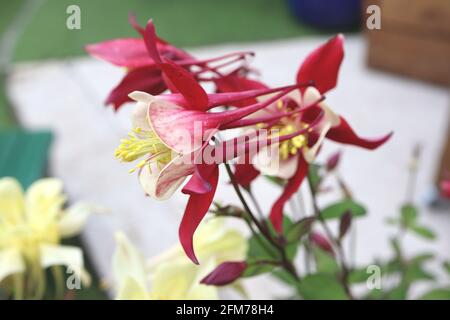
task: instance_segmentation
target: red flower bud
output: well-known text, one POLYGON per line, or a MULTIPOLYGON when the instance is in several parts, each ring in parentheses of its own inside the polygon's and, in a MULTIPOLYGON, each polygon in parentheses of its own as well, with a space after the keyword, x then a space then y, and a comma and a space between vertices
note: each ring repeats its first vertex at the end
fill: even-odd
POLYGON ((329 171, 331 171, 335 169, 338 165, 340 160, 341 154, 340 150, 339 152, 338 150, 337 152, 331 155, 328 159, 326 165, 326 169, 329 171))
POLYGON ((328 239, 322 235, 316 232, 312 232, 310 236, 312 243, 326 252, 327 252, 334 256, 334 251, 332 246, 328 239))
POLYGON ((245 270, 247 266, 246 262, 241 261, 239 262, 225 262, 221 264, 214 270, 203 279, 201 281, 202 284, 220 286, 226 285, 231 283, 240 277, 245 270))

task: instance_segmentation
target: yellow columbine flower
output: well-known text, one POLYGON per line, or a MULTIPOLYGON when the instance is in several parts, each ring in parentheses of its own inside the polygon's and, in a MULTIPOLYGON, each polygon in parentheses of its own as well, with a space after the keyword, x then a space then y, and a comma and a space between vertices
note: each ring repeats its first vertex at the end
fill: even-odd
MULTIPOLYGON (((37 181, 31 185, 25 194, 16 179, 7 177, 0 179, 0 284, 5 285, 14 292, 15 298, 42 298, 46 285, 44 269, 53 266, 66 265, 79 278, 83 272, 83 257, 81 249, 71 246, 63 246, 59 244, 61 239, 76 235, 81 229, 89 213, 88 207, 80 204, 67 209, 63 209, 66 198, 62 191, 62 184, 60 180, 50 178, 37 181)), ((57 290, 63 290, 61 270, 55 269, 54 274, 58 286, 57 290)))
POLYGON ((200 281, 220 264, 225 261, 239 261, 245 259, 247 247, 247 243, 245 239, 238 231, 225 229, 222 219, 215 218, 202 224, 194 236, 194 244, 197 249, 196 253, 202 263, 198 265, 193 264, 185 255, 180 244, 152 260, 146 265, 142 256, 122 233, 117 234, 118 247, 113 259, 113 270, 118 286, 117 299, 133 300, 138 299, 218 299, 218 291, 217 287, 200 284, 200 281))

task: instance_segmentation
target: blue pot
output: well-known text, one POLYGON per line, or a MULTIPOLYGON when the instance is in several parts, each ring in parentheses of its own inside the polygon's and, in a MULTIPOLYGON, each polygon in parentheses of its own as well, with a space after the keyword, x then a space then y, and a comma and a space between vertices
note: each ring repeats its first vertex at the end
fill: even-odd
POLYGON ((361 14, 361 4, 362 0, 288 0, 288 4, 293 13, 300 21, 318 28, 323 29, 342 31, 354 28, 360 24, 361 14))

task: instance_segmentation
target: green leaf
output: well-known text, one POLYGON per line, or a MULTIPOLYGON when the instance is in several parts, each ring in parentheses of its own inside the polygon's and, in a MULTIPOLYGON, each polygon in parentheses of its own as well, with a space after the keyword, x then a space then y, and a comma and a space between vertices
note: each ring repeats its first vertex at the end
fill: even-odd
POLYGON ((322 274, 318 273, 304 277, 298 286, 298 292, 302 295, 304 299, 311 300, 347 300, 348 298, 347 294, 342 286, 339 282, 336 276, 329 274, 322 274))
POLYGON ((277 266, 273 264, 272 264, 255 261, 256 262, 249 262, 247 263, 247 267, 242 275, 242 277, 251 277, 270 272, 277 266))
POLYGON ((415 263, 408 266, 405 273, 404 278, 407 283, 410 284, 416 281, 430 280, 434 280, 434 276, 423 269, 421 265, 416 263, 415 263))
POLYGON ((412 263, 421 264, 428 261, 433 259, 434 258, 434 254, 432 253, 423 253, 418 255, 417 255, 411 259, 411 261, 412 263))
MULTIPOLYGON (((269 260, 273 259, 276 251, 272 244, 262 237, 263 236, 257 237, 256 235, 252 235, 248 241, 248 245, 247 260, 255 261, 256 260, 269 260), (270 248, 271 253, 267 252, 266 248, 270 248)), ((279 258, 279 254, 276 254, 275 258, 279 258)))
POLYGON ((321 214, 324 219, 341 218, 346 212, 350 212, 353 217, 362 216, 366 214, 366 209, 361 205, 350 199, 346 199, 331 205, 322 210, 321 214))
POLYGON ((367 267, 364 267, 360 268, 354 269, 349 273, 348 277, 348 281, 355 284, 357 283, 361 283, 366 282, 370 274, 367 273, 367 267))
POLYGON ((288 272, 284 269, 275 269, 272 273, 272 275, 278 279, 283 282, 287 285, 296 287, 297 285, 297 280, 288 272))
POLYGON ((402 222, 407 228, 416 224, 417 217, 418 215, 417 208, 411 204, 407 204, 407 205, 402 206, 401 211, 402 222))
POLYGON ((400 285, 394 288, 387 293, 387 298, 391 300, 405 300, 407 297, 409 286, 403 282, 400 285))
POLYGON ((314 248, 313 250, 316 262, 316 268, 318 273, 330 274, 334 274, 338 273, 339 269, 339 267, 334 257, 332 256, 328 253, 319 248, 315 247, 314 248))
POLYGON ((435 239, 436 237, 433 231, 425 227, 416 225, 412 225, 414 226, 410 226, 409 229, 418 235, 424 238, 431 240, 435 239))
POLYGON ((418 299, 425 300, 450 300, 450 287, 448 288, 440 288, 434 289, 426 293, 418 299))
POLYGON ((450 273, 450 263, 449 261, 445 261, 444 263, 443 261, 443 265, 442 263, 444 269, 446 270, 449 275, 450 273))
POLYGON ((300 220, 294 224, 287 230, 286 235, 286 239, 288 243, 299 241, 301 238, 309 233, 312 225, 316 218, 312 217, 307 217, 300 220))

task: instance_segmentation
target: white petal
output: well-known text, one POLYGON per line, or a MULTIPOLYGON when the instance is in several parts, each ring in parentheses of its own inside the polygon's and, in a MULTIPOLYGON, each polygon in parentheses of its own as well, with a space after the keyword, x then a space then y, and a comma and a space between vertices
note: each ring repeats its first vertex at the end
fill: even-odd
POLYGON ((325 114, 320 125, 320 134, 318 139, 312 147, 303 149, 303 154, 305 159, 308 163, 312 163, 315 159, 320 148, 329 130, 333 127, 339 124, 340 120, 338 115, 337 115, 330 109, 325 105, 321 105, 321 107, 325 112, 325 114))
POLYGON ((69 272, 73 273, 81 278, 82 277, 84 261, 83 263, 83 254, 81 249, 77 247, 72 246, 52 245, 41 245, 40 249, 41 257, 41 265, 43 268, 47 268, 51 266, 59 265, 63 265, 67 267, 69 272))
POLYGON ((157 266, 152 276, 151 295, 152 299, 176 300, 181 299, 200 299, 198 300, 214 299, 218 299, 218 292, 216 287, 203 285, 199 283, 201 279, 214 269, 215 265, 211 260, 199 265, 192 264, 188 259, 184 262, 176 262, 168 261, 157 266))
POLYGON ((66 199, 62 192, 63 189, 63 185, 61 180, 53 178, 44 178, 46 179, 41 179, 33 183, 28 189, 26 193, 26 212, 27 216, 30 221, 38 221, 55 218, 60 212, 62 206, 66 199))
POLYGON ((133 111, 132 116, 132 122, 133 128, 139 128, 145 131, 152 131, 152 129, 149 123, 148 118, 148 109, 149 103, 144 101, 138 101, 133 111))
POLYGON ((128 96, 132 99, 137 102, 142 102, 147 103, 151 102, 154 98, 155 97, 145 92, 139 91, 132 91, 128 96))
POLYGON ((22 188, 18 181, 16 179, 8 177, 0 178, 0 221, 3 221, 11 223, 17 223, 23 219, 24 210, 24 196, 22 188))
POLYGON ((321 98, 321 95, 319 91, 314 87, 310 86, 305 91, 302 97, 302 102, 303 106, 306 106, 313 103, 317 101, 321 98))
POLYGON ((150 296, 145 287, 143 287, 141 283, 138 283, 135 279, 131 277, 127 277, 123 282, 123 283, 119 289, 116 298, 118 300, 150 300, 150 296))
POLYGON ((144 293, 146 286, 146 276, 144 259, 140 253, 131 243, 123 233, 119 232, 116 236, 117 247, 113 257, 113 272, 118 290, 118 297, 122 296, 127 292, 129 287, 136 287, 143 288, 144 293))
POLYGON ((15 249, 6 249, 1 251, 0 252, 0 282, 8 276, 13 274, 20 273, 25 271, 25 265, 22 257, 19 251, 15 249))
POLYGON ((185 164, 180 157, 177 157, 172 160, 160 170, 155 163, 151 163, 143 167, 139 175, 139 180, 145 192, 151 197, 158 200, 165 200, 171 197, 175 191, 179 188, 181 184, 185 181, 186 177, 192 174, 194 169, 194 164, 185 164))
POLYGON ((92 213, 93 207, 86 204, 75 204, 75 205, 65 210, 60 219, 58 223, 59 232, 61 237, 65 238, 66 237, 71 237, 77 235, 83 228, 88 217, 92 213))
POLYGON ((264 148, 253 157, 252 162, 255 168, 265 175, 273 176, 278 177, 284 179, 288 179, 293 176, 297 168, 297 157, 291 157, 285 160, 281 160, 279 154, 278 144, 274 144, 270 146, 270 151, 268 148, 264 148))

